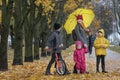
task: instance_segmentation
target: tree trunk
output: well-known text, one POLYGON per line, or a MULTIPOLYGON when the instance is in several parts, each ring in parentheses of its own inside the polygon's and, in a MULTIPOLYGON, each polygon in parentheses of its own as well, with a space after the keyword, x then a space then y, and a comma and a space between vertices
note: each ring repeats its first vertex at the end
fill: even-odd
POLYGON ((1 35, 1 39, 0 52, 0 71, 4 70, 8 70, 8 65, 7 52, 7 43, 8 31, 8 27, 3 25, 2 28, 3 26, 1 33, 2 31, 1 35))
POLYGON ((10 30, 11 42, 11 44, 12 42, 11 47, 14 48, 14 32, 13 27, 14 26, 10 25, 10 30))
POLYGON ((67 47, 67 35, 65 29, 63 29, 62 34, 63 34, 63 38, 61 39, 63 39, 64 49, 68 48, 67 47))
POLYGON ((39 39, 40 41, 39 34, 39 30, 38 32, 39 28, 38 30, 39 26, 37 25, 36 24, 34 31, 34 59, 36 60, 40 59, 39 52, 39 39))
POLYGON ((32 35, 32 31, 31 26, 28 26, 31 24, 24 23, 26 24, 25 29, 25 62, 33 62, 33 58, 32 47, 32 38, 33 40, 32 35))
POLYGON ((6 5, 6 1, 4 0, 2 0, 3 5, 2 8, 2 23, 1 27, 2 27, 1 33, 1 37, 0 50, 0 69, 1 71, 8 70, 8 64, 7 51, 7 43, 8 39, 7 41, 8 36, 9 28, 11 13, 12 3, 14 3, 10 0, 9 0, 8 5, 6 5))
POLYGON ((25 39, 25 62, 33 62, 33 51, 32 53, 33 49, 32 47, 33 43, 33 39, 34 41, 33 34, 34 25, 35 15, 35 9, 34 0, 30 0, 31 5, 30 16, 26 17, 28 18, 28 24, 30 25, 26 25, 26 26, 25 30, 26 28, 25 33, 26 31, 25 36, 26 34, 25 39), (30 18, 30 19, 29 20, 29 18, 30 18))
POLYGON ((74 42, 72 37, 73 36, 69 34, 69 36, 67 33, 66 43, 67 45, 66 46, 67 48, 73 44, 74 42))
POLYGON ((58 4, 57 4, 59 7, 59 12, 57 16, 57 22, 61 24, 63 24, 64 20, 65 20, 63 10, 64 12, 64 6, 66 2, 67 1, 63 1, 61 2, 58 4))
POLYGON ((49 34, 46 34, 50 32, 47 30, 49 30, 47 22, 47 17, 46 16, 42 16, 41 22, 42 20, 41 24, 42 30, 41 28, 42 32, 41 34, 42 40, 42 44, 41 53, 41 57, 46 57, 47 54, 45 50, 44 50, 46 42, 48 36, 47 35, 49 34))
POLYGON ((39 48, 40 47, 41 47, 40 39, 41 40, 42 39, 40 35, 41 31, 42 33, 41 24, 41 20, 43 8, 42 7, 42 3, 38 8, 39 11, 38 12, 36 18, 35 16, 35 21, 34 26, 35 24, 34 29, 34 59, 36 60, 40 59, 39 48))
POLYGON ((23 28, 22 21, 23 23, 22 18, 22 0, 15 0, 15 6, 16 4, 15 9, 15 14, 16 12, 15 17, 15 39, 14 52, 14 56, 13 65, 23 65, 23 60, 22 47, 23 33, 23 28))

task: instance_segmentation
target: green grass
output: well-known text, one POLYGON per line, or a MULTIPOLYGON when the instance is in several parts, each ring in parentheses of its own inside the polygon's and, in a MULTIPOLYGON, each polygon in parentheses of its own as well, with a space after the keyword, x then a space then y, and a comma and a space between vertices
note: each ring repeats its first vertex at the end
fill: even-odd
POLYGON ((108 48, 116 52, 120 53, 120 46, 111 46, 108 48))

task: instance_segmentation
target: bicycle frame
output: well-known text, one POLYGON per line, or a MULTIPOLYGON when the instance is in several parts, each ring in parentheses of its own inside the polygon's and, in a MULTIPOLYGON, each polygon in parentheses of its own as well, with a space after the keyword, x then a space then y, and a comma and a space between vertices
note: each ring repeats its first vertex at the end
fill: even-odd
POLYGON ((57 64, 60 69, 60 63, 58 61, 58 56, 59 55, 55 54, 56 60, 56 66, 57 64))

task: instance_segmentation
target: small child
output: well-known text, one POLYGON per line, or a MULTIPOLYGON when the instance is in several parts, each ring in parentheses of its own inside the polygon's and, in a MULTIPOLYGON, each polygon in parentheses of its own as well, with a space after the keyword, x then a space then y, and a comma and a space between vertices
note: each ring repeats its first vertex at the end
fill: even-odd
POLYGON ((86 67, 85 54, 86 52, 87 54, 88 50, 85 46, 84 48, 83 45, 81 41, 77 41, 75 42, 76 46, 76 50, 74 51, 74 55, 73 55, 75 63, 75 66, 77 70, 77 73, 86 73, 86 67))
POLYGON ((106 53, 106 49, 109 45, 109 44, 108 40, 104 37, 104 33, 105 34, 103 29, 100 29, 98 32, 98 36, 95 40, 94 43, 96 58, 96 72, 99 72, 99 64, 101 60, 102 72, 107 73, 107 71, 105 71, 105 59, 106 53))

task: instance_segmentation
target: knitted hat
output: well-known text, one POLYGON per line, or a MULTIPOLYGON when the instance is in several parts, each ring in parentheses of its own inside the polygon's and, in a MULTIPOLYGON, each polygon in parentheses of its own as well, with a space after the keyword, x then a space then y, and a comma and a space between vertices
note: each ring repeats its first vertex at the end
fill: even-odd
POLYGON ((62 26, 58 23, 55 23, 54 25, 54 29, 57 30, 62 26))
POLYGON ((78 14, 79 15, 76 17, 78 21, 79 19, 83 20, 83 16, 78 14))
POLYGON ((79 44, 82 48, 83 46, 83 45, 81 41, 77 41, 75 42, 76 46, 76 49, 78 49, 79 44))

